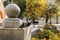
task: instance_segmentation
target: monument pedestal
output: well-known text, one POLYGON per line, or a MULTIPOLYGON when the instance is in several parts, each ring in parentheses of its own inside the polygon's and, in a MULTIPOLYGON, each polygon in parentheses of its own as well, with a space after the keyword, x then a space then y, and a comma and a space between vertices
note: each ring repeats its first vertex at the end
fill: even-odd
POLYGON ((22 26, 22 20, 18 18, 7 18, 9 19, 4 19, 3 21, 3 25, 1 29, 0 27, 0 32, 1 30, 0 35, 0 40, 30 40, 31 36, 31 28, 32 26, 27 27, 23 28, 19 28, 20 26, 21 24, 22 26))
POLYGON ((27 27, 22 29, 21 28, 17 29, 19 28, 3 28, 5 29, 1 28, 0 29, 0 40, 30 40, 31 36, 31 27, 27 27))

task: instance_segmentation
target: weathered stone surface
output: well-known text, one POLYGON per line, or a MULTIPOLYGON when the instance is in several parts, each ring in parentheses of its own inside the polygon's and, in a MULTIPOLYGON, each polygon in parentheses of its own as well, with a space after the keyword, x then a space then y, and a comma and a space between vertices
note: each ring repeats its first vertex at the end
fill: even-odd
POLYGON ((5 7, 5 11, 6 15, 10 18, 14 18, 17 17, 20 13, 20 8, 15 4, 9 4, 5 7))
POLYGON ((7 18, 9 19, 4 19, 3 24, 3 28, 19 28, 20 26, 21 24, 22 26, 22 20, 18 18, 7 18))

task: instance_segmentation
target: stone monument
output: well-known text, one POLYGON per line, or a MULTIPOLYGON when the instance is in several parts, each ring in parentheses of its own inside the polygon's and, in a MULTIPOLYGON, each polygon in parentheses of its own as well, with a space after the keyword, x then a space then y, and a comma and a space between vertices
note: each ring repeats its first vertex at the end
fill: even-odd
MULTIPOLYGON (((2 29, 2 32, 0 33, 0 40, 2 39, 2 40, 30 40, 31 37, 31 28, 33 26, 25 27, 25 28, 22 28, 23 29, 19 28, 21 24, 22 25, 22 20, 16 17, 20 14, 20 8, 16 4, 13 3, 10 3, 5 7, 5 13, 7 15, 8 18, 6 18, 3 20, 3 29, 2 29), (2 38, 1 35, 3 35, 2 38), (18 28, 19 28, 19 29, 18 28)), ((10 0, 11 1, 11 0, 10 0)), ((0 29, 1 30, 1 29, 0 29)))
POLYGON ((16 4, 12 3, 8 4, 5 8, 5 14, 6 14, 8 18, 4 19, 3 23, 3 27, 8 28, 19 28, 20 26, 21 24, 22 26, 22 20, 18 18, 17 18, 20 13, 20 9, 16 4))

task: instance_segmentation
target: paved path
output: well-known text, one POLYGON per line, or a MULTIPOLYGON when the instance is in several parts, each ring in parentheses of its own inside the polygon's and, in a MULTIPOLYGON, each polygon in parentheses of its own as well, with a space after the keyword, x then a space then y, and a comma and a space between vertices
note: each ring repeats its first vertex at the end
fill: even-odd
MULTIPOLYGON (((45 23, 45 20, 39 20, 39 24, 42 25, 46 24, 45 23)), ((56 24, 56 18, 52 18, 51 21, 52 24, 56 24)), ((58 24, 60 24, 60 16, 58 19, 58 24)), ((48 20, 48 24, 50 21, 51 20, 48 20)))
MULTIPOLYGON (((37 29, 41 29, 41 31, 44 27, 44 25, 33 25, 36 26, 31 28, 31 32, 35 32, 37 29)), ((60 24, 53 24, 58 28, 56 29, 60 30, 60 24)))

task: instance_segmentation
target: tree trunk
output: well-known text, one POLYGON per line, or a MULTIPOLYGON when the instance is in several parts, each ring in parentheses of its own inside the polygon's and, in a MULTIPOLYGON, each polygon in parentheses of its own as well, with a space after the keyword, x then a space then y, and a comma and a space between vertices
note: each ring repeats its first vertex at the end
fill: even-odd
POLYGON ((51 12, 50 14, 50 26, 51 24, 51 12))
POLYGON ((58 24, 58 12, 56 15, 56 24, 58 24))
POLYGON ((47 25, 48 21, 48 15, 46 13, 46 20, 45 22, 47 25))

